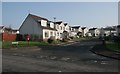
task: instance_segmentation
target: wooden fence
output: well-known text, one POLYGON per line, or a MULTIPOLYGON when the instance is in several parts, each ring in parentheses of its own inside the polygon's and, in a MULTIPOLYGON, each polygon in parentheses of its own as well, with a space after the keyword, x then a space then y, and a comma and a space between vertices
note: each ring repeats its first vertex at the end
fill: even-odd
POLYGON ((15 41, 16 39, 16 34, 14 34, 2 33, 2 40, 5 41, 15 41))

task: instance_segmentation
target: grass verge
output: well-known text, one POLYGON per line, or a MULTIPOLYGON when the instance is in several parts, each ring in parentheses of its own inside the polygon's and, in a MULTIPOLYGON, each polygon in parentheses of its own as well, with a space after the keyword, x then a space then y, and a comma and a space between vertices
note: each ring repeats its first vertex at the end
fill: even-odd
POLYGON ((114 42, 110 43, 107 43, 106 46, 107 48, 113 51, 120 52, 120 45, 119 45, 116 43, 112 43, 114 42))
POLYGON ((38 42, 30 41, 29 43, 26 41, 15 41, 18 42, 18 45, 12 45, 12 42, 8 41, 4 41, 6 42, 2 42, 2 48, 6 48, 17 47, 26 47, 30 46, 28 47, 35 46, 48 45, 48 43, 46 42, 38 42))

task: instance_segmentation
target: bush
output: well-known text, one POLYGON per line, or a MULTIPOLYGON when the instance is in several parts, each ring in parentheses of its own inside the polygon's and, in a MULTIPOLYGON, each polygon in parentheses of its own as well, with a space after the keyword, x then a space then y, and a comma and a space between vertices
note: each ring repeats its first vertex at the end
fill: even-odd
POLYGON ((52 36, 46 41, 51 44, 52 42, 53 44, 53 42, 55 39, 56 38, 52 36))
POLYGON ((107 41, 108 41, 112 38, 110 36, 106 36, 103 38, 107 41))
POLYGON ((62 41, 63 42, 68 42, 68 39, 63 38, 62 41))
POLYGON ((120 36, 114 36, 113 39, 115 43, 120 43, 120 36))

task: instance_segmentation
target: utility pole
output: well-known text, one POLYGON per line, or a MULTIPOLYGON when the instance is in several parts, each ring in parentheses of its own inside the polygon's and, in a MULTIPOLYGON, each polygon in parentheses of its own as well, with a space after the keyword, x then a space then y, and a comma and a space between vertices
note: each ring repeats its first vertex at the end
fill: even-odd
POLYGON ((56 17, 53 17, 54 21, 54 25, 55 23, 54 27, 55 29, 56 21, 56 17))

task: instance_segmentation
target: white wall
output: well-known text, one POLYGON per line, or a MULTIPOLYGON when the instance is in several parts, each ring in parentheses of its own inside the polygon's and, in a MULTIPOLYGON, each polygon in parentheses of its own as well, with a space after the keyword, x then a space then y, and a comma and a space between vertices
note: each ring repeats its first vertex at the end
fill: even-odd
POLYGON ((55 25, 57 30, 57 37, 58 39, 62 39, 62 35, 65 28, 63 21, 61 24, 57 24, 55 25), (62 30, 61 28, 62 26, 62 30), (59 33, 59 37, 58 35, 59 33))
POLYGON ((100 31, 101 30, 97 29, 95 31, 95 36, 99 36, 100 35, 100 31))
POLYGON ((83 34, 85 37, 88 32, 90 30, 87 28, 84 29, 84 34, 83 34))
POLYGON ((66 25, 65 27, 65 31, 70 32, 70 28, 69 25, 66 25))

